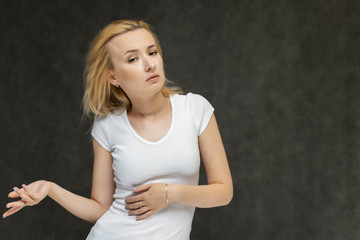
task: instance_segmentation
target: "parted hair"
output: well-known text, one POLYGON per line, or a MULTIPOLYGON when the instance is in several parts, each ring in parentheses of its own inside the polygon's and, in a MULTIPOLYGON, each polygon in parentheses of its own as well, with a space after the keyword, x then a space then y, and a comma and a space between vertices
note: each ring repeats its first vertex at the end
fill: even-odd
MULTIPOLYGON (((100 31, 90 44, 89 51, 86 60, 86 64, 84 73, 85 89, 83 100, 83 106, 84 114, 90 117, 91 116, 105 115, 113 113, 116 109, 131 110, 131 101, 123 90, 112 85, 108 80, 108 71, 113 69, 113 65, 111 61, 109 50, 106 44, 114 37, 124 33, 138 29, 145 29, 153 36, 159 54, 162 56, 162 51, 158 39, 151 26, 143 21, 127 20, 118 20, 107 25, 104 29, 100 31)), ((166 79, 165 83, 161 90, 162 94, 167 97, 172 94, 181 93, 181 88, 171 85, 170 81, 166 79)))

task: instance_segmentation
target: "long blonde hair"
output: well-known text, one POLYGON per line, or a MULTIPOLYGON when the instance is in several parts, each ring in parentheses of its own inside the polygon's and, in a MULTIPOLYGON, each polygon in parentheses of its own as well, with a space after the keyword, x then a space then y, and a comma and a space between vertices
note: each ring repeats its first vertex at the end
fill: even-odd
MULTIPOLYGON (((102 30, 91 42, 86 61, 86 65, 84 73, 85 83, 85 91, 83 99, 83 104, 84 114, 88 116, 95 115, 106 115, 111 113, 117 109, 131 109, 131 102, 127 95, 121 88, 117 88, 110 84, 108 80, 108 70, 112 70, 113 68, 107 44, 111 39, 118 35, 137 29, 146 29, 153 37, 159 53, 162 57, 162 51, 158 39, 150 25, 149 25, 143 21, 125 20, 118 20, 111 23, 102 30)), ((170 81, 166 79, 165 83, 161 90, 164 96, 168 97, 170 95, 182 92, 180 88, 175 86, 172 86, 170 81)))

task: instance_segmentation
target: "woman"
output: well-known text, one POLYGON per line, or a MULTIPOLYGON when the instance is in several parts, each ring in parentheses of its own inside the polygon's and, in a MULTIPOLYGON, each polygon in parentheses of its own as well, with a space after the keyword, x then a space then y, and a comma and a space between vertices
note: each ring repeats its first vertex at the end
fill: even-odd
POLYGON ((83 102, 85 114, 95 114, 95 120, 92 130, 94 157, 93 178, 91 199, 85 198, 70 192, 51 182, 43 180, 34 182, 21 188, 15 187, 13 192, 9 193, 9 197, 22 199, 7 204, 8 211, 3 214, 4 218, 27 206, 37 205, 47 195, 76 216, 90 222, 96 222, 87 239, 189 239, 192 221, 195 207, 209 208, 228 204, 232 198, 233 190, 231 177, 226 156, 212 107, 207 100, 196 94, 181 95, 178 88, 169 86, 164 74, 162 54, 157 38, 149 25, 142 21, 119 20, 112 23, 102 30, 92 42, 87 59, 85 93, 83 102), (200 154, 206 171, 208 184, 198 186, 200 154))

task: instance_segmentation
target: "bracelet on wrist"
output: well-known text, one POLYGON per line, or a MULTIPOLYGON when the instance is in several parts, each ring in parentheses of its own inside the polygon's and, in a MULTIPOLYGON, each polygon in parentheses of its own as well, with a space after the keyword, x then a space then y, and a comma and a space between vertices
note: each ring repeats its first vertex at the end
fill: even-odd
POLYGON ((168 184, 165 184, 165 188, 166 198, 166 203, 168 207, 168 184))

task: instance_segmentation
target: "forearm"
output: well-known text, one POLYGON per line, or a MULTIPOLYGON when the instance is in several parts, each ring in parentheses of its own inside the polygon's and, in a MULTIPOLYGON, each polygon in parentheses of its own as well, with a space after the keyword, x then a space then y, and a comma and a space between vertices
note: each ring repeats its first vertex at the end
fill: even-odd
POLYGON ((232 185, 228 184, 214 183, 213 184, 196 186, 188 185, 174 184, 168 185, 168 195, 169 203, 178 202, 189 205, 201 208, 207 208, 221 206, 226 205, 232 200, 233 192, 232 185))
POLYGON ((71 213, 76 216, 82 219, 93 223, 97 221, 107 210, 110 206, 104 206, 97 202, 96 200, 83 197, 75 194, 61 187, 54 183, 49 182, 51 184, 48 196, 51 198, 71 213))

